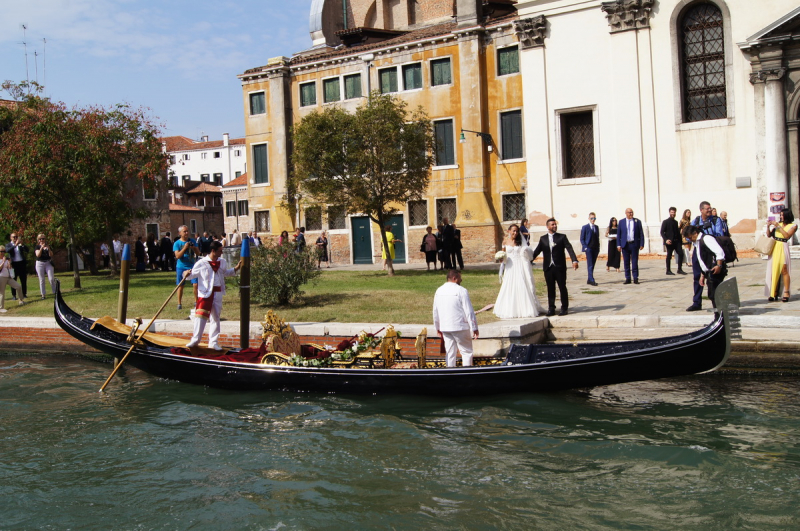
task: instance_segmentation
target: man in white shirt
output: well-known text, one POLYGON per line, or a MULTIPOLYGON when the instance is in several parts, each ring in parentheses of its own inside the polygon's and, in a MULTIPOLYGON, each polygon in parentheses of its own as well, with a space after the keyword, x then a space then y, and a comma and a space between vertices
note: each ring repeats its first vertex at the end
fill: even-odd
MULTIPOLYGON (((697 263, 702 273, 698 280, 701 291, 704 285, 708 284, 708 299, 712 302, 712 306, 716 308, 714 297, 716 288, 724 279, 727 274, 724 251, 714 237, 703 233, 701 227, 694 225, 687 225, 682 232, 683 237, 689 239, 693 242, 693 263, 697 263)), ((702 309, 700 305, 694 302, 686 311, 698 311, 702 309)))
POLYGON ((242 260, 232 269, 227 268, 227 264, 224 258, 221 259, 223 247, 220 242, 212 242, 210 254, 197 261, 191 269, 184 272, 183 277, 189 279, 198 278, 198 296, 196 305, 193 335, 191 340, 185 347, 190 348, 197 346, 204 333, 206 322, 211 320, 211 327, 209 334, 208 347, 217 350, 223 350, 218 342, 220 331, 220 317, 225 289, 225 282, 224 277, 235 275, 242 265, 242 260))
POLYGON ((446 353, 447 367, 456 367, 457 352, 460 351, 462 358, 462 366, 472 366, 473 351, 472 340, 477 339, 479 335, 476 316, 467 290, 460 286, 462 279, 460 271, 456 269, 449 269, 447 276, 447 282, 437 289, 434 299, 433 310, 434 325, 445 347, 446 353))
POLYGON ((114 254, 115 254, 116 266, 118 269, 120 266, 121 258, 121 254, 123 249, 123 245, 119 238, 119 235, 114 235, 113 242, 112 241, 114 254))

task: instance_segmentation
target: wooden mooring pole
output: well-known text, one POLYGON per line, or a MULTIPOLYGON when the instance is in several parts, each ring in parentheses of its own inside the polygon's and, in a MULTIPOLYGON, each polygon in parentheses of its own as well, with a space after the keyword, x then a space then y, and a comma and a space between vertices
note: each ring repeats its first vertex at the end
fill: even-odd
MULTIPOLYGON (((130 270, 129 265, 131 253, 129 244, 125 244, 121 253, 120 274, 120 282, 118 308, 117 321, 123 324, 126 324, 128 298, 129 280, 129 276, 130 270)), ((114 358, 114 366, 116 367, 119 362, 119 358, 114 358)))
POLYGON ((249 347, 250 315, 250 303, 251 293, 250 284, 251 280, 250 269, 251 264, 250 247, 250 241, 248 237, 244 237, 242 242, 240 254, 242 265, 240 272, 240 348, 244 349, 249 347))

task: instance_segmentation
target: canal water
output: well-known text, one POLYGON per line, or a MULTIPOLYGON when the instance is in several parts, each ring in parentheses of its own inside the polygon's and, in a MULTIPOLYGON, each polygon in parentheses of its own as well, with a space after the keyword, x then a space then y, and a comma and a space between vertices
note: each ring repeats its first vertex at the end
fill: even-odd
POLYGON ((800 382, 797 378, 706 376, 646 382, 556 393, 466 399, 313 395, 290 393, 233 393, 157 379, 132 369, 99 395, 98 391, 111 367, 81 357, 0 355, 0 529, 693 529, 800 529, 800 382))

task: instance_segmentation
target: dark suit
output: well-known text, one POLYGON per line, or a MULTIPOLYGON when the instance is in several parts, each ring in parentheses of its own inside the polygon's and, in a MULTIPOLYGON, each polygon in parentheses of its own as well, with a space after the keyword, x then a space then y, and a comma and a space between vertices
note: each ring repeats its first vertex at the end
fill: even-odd
POLYGON ((564 252, 568 252, 572 262, 577 262, 577 257, 568 239, 565 235, 558 233, 553 233, 553 248, 550 247, 549 233, 541 237, 537 246, 534 250, 533 260, 541 253, 544 261, 543 268, 548 291, 548 309, 553 312, 555 308, 555 289, 557 283, 561 297, 562 311, 567 311, 569 304, 566 283, 567 266, 564 252))
POLYGON ((461 233, 460 229, 454 229, 454 240, 453 247, 451 251, 451 262, 454 270, 457 262, 459 270, 463 270, 464 266, 462 254, 461 249, 462 251, 463 246, 461 242, 461 233))
POLYGON ((582 250, 586 255, 588 274, 588 282, 592 283, 596 282, 593 275, 595 265, 600 251, 599 234, 599 228, 595 225, 588 223, 582 227, 581 231, 580 240, 582 250))
POLYGON ((634 280, 638 280, 639 275, 638 266, 638 258, 640 249, 644 247, 644 239, 641 221, 637 217, 630 220, 623 218, 618 223, 617 243, 620 248, 623 255, 626 281, 630 281, 632 276, 634 280), (633 235, 632 240, 629 240, 629 223, 633 223, 633 235))
MULTIPOLYGON (((6 257, 11 263, 14 273, 14 279, 18 281, 22 288, 22 298, 27 298, 27 259, 28 247, 23 244, 16 245, 13 243, 9 243, 5 245, 6 249, 6 257), (22 260, 17 260, 15 249, 18 249, 22 260)), ((13 287, 12 290, 12 297, 17 298, 18 295, 13 287)))
POLYGON ((683 257, 681 247, 681 237, 679 231, 678 222, 671 216, 662 222, 660 233, 661 234, 666 252, 666 271, 671 272, 671 262, 673 251, 676 256, 678 271, 682 270, 683 257), (667 240, 671 240, 672 244, 667 244, 667 240))
POLYGON ((165 271, 175 270, 175 256, 173 250, 173 242, 169 237, 165 236, 160 240, 160 251, 163 256, 162 266, 162 270, 165 271))
POLYGON ((455 230, 451 224, 449 224, 444 226, 442 233, 442 241, 444 260, 444 267, 447 269, 455 269, 455 264, 453 263, 452 256, 453 250, 455 246, 455 230))

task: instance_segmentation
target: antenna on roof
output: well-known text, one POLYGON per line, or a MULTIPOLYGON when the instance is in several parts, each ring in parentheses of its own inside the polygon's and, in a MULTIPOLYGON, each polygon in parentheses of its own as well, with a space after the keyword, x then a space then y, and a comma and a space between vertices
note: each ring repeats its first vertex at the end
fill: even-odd
POLYGON ((46 89, 47 84, 46 79, 46 38, 42 38, 43 44, 43 85, 46 89))
POLYGON ((20 26, 23 31, 23 39, 22 43, 24 47, 24 52, 26 68, 26 81, 29 82, 28 63, 27 49, 26 36, 27 24, 23 23, 20 26))

